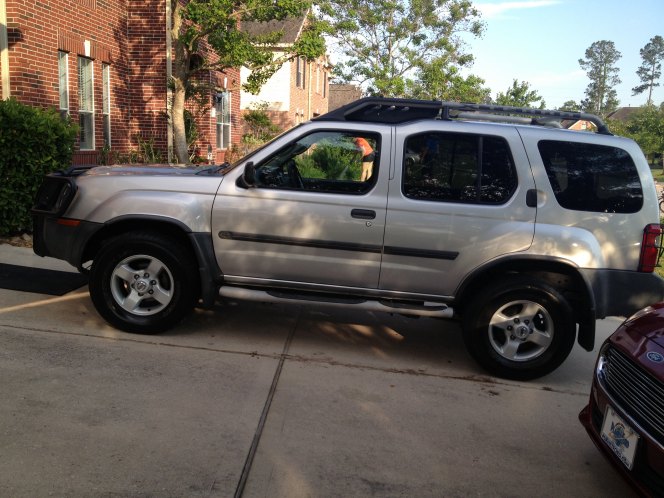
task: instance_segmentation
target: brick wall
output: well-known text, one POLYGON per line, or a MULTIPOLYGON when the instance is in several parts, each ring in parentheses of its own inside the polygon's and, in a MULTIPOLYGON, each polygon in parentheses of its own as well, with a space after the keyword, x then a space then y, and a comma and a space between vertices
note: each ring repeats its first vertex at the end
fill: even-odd
POLYGON ((69 108, 72 119, 78 122, 78 81, 77 56, 85 56, 93 60, 95 124, 95 144, 99 148, 103 145, 102 108, 102 63, 111 64, 112 109, 112 141, 120 146, 125 145, 127 133, 127 123, 121 118, 128 110, 127 96, 123 83, 127 69, 118 41, 124 38, 127 28, 127 10, 126 1, 96 0, 54 0, 50 1, 18 0, 7 0, 7 21, 9 48, 10 94, 25 104, 59 108, 58 49, 69 53, 68 63, 69 81, 69 108))
POLYGON ((156 148, 162 151, 167 151, 168 143, 167 93, 166 42, 166 0, 128 0, 127 23, 127 37, 118 41, 127 45, 126 49, 122 50, 124 61, 129 70, 123 85, 128 97, 128 113, 125 117, 130 127, 130 140, 134 145, 138 145, 138 137, 143 141, 152 140, 156 148))
POLYGON ((297 62, 292 62, 291 69, 290 108, 288 112, 291 126, 310 119, 318 115, 325 114, 328 110, 329 94, 329 85, 328 81, 329 69, 324 56, 315 61, 310 63, 305 63, 304 72, 305 76, 304 83, 299 86, 297 84, 297 62))
MULTIPOLYGON (((69 113, 74 123, 79 121, 79 106, 78 57, 83 56, 93 61, 95 151, 77 151, 74 163, 93 162, 104 145, 102 106, 102 64, 110 64, 111 139, 112 149, 116 154, 138 150, 139 140, 152 141, 155 148, 166 154, 168 140, 166 46, 166 0, 6 0, 11 95, 27 105, 59 108, 58 50, 68 53, 69 91, 69 113)), ((199 117, 200 147, 207 153, 207 143, 216 144, 216 119, 208 113, 199 117)), ((239 97, 232 99, 232 142, 238 142, 240 136, 239 97)), ((238 71, 230 71, 226 76, 228 80, 239 81, 238 71)), ((223 75, 216 75, 214 84, 221 90, 223 75)))

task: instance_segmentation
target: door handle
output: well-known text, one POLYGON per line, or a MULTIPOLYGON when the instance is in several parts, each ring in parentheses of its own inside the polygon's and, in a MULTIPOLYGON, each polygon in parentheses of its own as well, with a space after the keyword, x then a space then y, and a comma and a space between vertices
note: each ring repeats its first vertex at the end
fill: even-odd
POLYGON ((358 219, 371 220, 375 219, 376 217, 376 213, 374 210, 358 209, 352 209, 351 213, 351 217, 358 219))

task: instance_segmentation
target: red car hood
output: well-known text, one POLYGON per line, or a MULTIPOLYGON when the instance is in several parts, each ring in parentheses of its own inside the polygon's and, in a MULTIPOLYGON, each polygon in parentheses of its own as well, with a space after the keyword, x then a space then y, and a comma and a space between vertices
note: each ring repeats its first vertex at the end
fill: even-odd
POLYGON ((618 348, 630 356, 645 369, 654 374, 660 381, 664 381, 664 303, 659 303, 642 310, 623 323, 610 338, 611 342, 618 348))

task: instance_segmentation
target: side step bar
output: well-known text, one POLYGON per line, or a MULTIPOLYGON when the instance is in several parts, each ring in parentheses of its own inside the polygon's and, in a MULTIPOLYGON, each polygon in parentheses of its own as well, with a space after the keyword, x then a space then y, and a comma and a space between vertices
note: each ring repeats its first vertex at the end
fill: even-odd
POLYGON ((304 305, 317 304, 331 307, 348 309, 350 307, 367 311, 376 311, 426 317, 447 318, 453 318, 454 310, 445 304, 429 302, 419 303, 412 303, 400 301, 380 300, 365 300, 361 298, 329 296, 323 294, 313 295, 275 291, 267 291, 229 286, 222 286, 219 292, 220 297, 242 300, 275 303, 282 303, 286 302, 304 305))

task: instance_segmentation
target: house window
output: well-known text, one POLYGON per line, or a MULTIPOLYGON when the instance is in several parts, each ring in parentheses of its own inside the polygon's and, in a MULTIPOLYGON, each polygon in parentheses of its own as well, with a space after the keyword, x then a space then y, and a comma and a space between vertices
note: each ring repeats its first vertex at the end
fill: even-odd
POLYGON ((296 62, 296 86, 303 89, 306 88, 306 74, 305 70, 306 66, 306 60, 302 57, 297 57, 296 62))
POLYGON ((226 149, 230 147, 231 143, 231 99, 230 92, 222 92, 217 94, 216 103, 216 121, 217 149, 226 149))
POLYGON ((316 93, 318 94, 322 93, 320 87, 320 64, 317 64, 316 71, 316 93))
POLYGON ((326 71, 324 71, 323 74, 323 98, 326 98, 327 96, 327 88, 328 76, 326 71))
POLYGON ((92 150, 95 148, 94 133, 94 92, 93 69, 93 60, 78 56, 78 63, 79 120, 80 132, 80 150, 92 150))
POLYGON ((59 107, 61 116, 64 118, 69 115, 69 82, 68 59, 68 52, 58 51, 58 62, 59 84, 59 107))
POLYGON ((110 64, 102 64, 102 102, 103 124, 103 130, 104 146, 111 148, 111 112, 110 97, 111 99, 110 90, 110 64))

